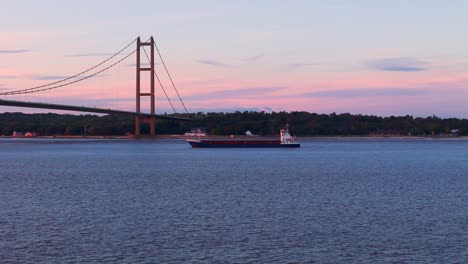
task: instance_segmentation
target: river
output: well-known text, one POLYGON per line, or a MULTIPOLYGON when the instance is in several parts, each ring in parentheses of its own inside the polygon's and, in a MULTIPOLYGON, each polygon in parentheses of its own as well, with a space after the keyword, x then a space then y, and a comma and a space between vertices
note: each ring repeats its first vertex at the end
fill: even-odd
POLYGON ((0 139, 0 263, 104 262, 119 263, 311 263, 467 263, 468 253, 468 139, 319 139, 303 140, 301 149, 193 149, 183 140, 76 140, 44 139, 0 139))

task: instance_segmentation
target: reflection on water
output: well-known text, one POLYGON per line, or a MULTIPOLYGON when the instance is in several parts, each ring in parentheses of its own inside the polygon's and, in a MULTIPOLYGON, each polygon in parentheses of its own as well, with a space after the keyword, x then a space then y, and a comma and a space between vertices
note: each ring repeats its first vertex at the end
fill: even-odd
POLYGON ((126 140, 40 140, 0 139, 0 256, 1 262, 187 262, 267 262, 291 263, 315 261, 319 263, 381 262, 460 263, 466 261, 468 242, 468 140, 405 140, 319 139, 302 142, 301 149, 192 149, 186 142, 175 140, 140 141, 126 140))

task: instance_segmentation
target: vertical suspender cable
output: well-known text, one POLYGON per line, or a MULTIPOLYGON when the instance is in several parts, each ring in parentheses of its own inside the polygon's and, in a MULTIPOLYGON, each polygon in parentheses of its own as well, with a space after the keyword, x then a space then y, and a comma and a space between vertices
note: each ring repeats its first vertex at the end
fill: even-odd
MULTIPOLYGON (((164 93, 166 97, 174 112, 175 113, 177 114, 177 112, 168 95, 165 90, 163 85, 158 76, 156 73, 156 71, 154 71, 154 74, 164 93)), ((148 60, 149 63, 150 61, 150 59, 143 45, 143 50, 148 60)))
POLYGON ((154 45, 157 51, 163 65, 170 80, 175 90, 180 101, 184 108, 186 113, 188 114, 188 111, 184 103, 181 98, 177 89, 170 74, 168 70, 161 54, 156 44, 156 42, 154 42, 154 45))
POLYGON ((78 77, 83 74, 95 69, 109 61, 115 57, 120 54, 136 41, 136 39, 114 54, 110 57, 94 66, 87 69, 79 73, 69 77, 57 81, 42 85, 25 89, 16 90, 3 92, 0 95, 7 95, 22 94, 29 91, 33 92, 45 90, 47 89, 41 89, 43 88, 65 82, 74 78, 78 77))

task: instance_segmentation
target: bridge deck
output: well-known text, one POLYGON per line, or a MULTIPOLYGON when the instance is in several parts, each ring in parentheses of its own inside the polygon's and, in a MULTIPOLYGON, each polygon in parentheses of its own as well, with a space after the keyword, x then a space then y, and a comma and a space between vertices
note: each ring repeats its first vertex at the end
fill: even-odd
POLYGON ((154 115, 147 113, 139 113, 128 111, 108 109, 88 107, 82 106, 76 106, 56 104, 52 104, 35 102, 24 102, 20 101, 4 100, 0 99, 0 105, 7 106, 17 107, 34 108, 46 109, 61 110, 83 112, 97 113, 110 114, 119 114, 137 116, 137 115, 145 117, 151 117, 153 116, 159 119, 174 120, 185 121, 189 121, 190 119, 160 115, 154 115))

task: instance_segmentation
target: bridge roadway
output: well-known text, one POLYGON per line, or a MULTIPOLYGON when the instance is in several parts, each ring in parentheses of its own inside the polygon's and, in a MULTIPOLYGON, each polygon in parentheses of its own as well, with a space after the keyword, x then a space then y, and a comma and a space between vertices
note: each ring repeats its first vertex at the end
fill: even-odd
POLYGON ((5 106, 33 108, 60 110, 95 113, 110 114, 117 114, 137 116, 148 117, 153 117, 160 119, 172 120, 185 121, 190 121, 190 119, 185 118, 175 117, 160 115, 154 115, 147 113, 140 113, 128 111, 108 109, 98 108, 79 106, 63 105, 59 104, 53 104, 34 102, 15 101, 9 100, 4 100, 0 99, 0 105, 5 106))

